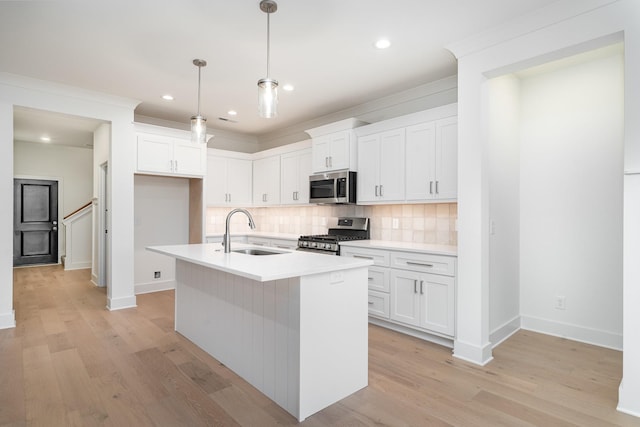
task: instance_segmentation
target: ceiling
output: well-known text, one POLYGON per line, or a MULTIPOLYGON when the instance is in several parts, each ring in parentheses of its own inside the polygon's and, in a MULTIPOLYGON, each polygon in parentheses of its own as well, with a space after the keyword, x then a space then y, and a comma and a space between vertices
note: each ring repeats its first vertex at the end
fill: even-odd
MULTIPOLYGON (((54 82, 138 100, 135 115, 187 124, 197 109, 198 69, 191 63, 194 58, 204 59, 209 63, 202 71, 202 93, 201 110, 211 128, 258 136, 456 74, 456 59, 443 47, 551 3, 555 0, 398 0, 391 2, 364 0, 326 0, 319 2, 304 0, 277 0, 279 10, 271 16, 271 77, 296 87, 291 93, 280 90, 279 115, 273 119, 259 118, 257 111, 257 80, 266 76, 266 14, 259 10, 259 1, 172 0, 50 1, 2 1, 0 7, 0 71, 54 82), (392 45, 383 51, 372 46, 380 37, 387 37, 392 45), (163 94, 172 94, 174 101, 162 100, 163 94), (228 116, 231 109, 238 111, 237 116, 228 116)), ((42 114, 25 109, 16 112, 15 135, 28 141, 49 130, 33 128, 31 124, 48 122, 42 114), (38 113, 37 122, 30 116, 38 113)), ((55 117, 50 122, 64 128, 65 118, 55 117)))

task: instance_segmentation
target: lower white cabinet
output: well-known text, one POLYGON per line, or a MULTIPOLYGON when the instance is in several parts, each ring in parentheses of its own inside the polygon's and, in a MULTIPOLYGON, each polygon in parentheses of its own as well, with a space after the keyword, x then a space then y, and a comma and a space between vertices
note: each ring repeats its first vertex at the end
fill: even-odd
POLYGON ((394 320, 442 334, 452 336, 454 335, 454 324, 455 320, 454 311, 455 279, 451 277, 402 270, 392 269, 391 273, 390 294, 390 318, 394 320))
POLYGON ((369 316, 383 321, 382 325, 396 325, 444 337, 453 338, 455 334, 455 291, 456 257, 426 253, 347 246, 342 245, 340 255, 345 256, 370 259, 375 263, 369 268, 368 281, 369 296, 368 300, 369 316))

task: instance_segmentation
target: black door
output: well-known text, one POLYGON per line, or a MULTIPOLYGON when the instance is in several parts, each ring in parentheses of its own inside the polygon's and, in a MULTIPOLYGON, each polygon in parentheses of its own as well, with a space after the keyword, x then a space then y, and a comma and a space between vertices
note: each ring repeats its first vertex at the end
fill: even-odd
POLYGON ((58 185, 57 181, 20 179, 14 179, 14 266, 34 264, 58 263, 58 185))

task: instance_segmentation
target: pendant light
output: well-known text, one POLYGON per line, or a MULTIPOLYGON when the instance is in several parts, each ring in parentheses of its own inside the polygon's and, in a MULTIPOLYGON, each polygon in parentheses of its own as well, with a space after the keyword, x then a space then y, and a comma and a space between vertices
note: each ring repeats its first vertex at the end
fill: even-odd
POLYGON ((277 107, 278 99, 277 92, 278 82, 274 79, 270 78, 270 61, 270 14, 277 11, 277 3, 273 0, 261 0, 259 5, 261 10, 267 14, 267 77, 258 81, 258 92, 259 112, 261 117, 270 118, 277 116, 277 107))
POLYGON ((200 114, 200 92, 201 72, 201 68, 207 66, 207 61, 200 59, 194 59, 193 64, 198 67, 198 106, 197 115, 191 117, 191 138, 192 142, 197 143, 206 143, 206 118, 200 114))

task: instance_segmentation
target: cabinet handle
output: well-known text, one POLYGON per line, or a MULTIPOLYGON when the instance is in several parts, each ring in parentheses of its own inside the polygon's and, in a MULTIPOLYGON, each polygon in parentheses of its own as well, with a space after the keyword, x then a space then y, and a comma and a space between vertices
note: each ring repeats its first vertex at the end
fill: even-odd
POLYGON ((379 195, 378 187, 380 186, 376 185, 375 186, 375 196, 378 197, 379 195))
POLYGON ((385 196, 383 194, 383 185, 380 185, 380 195, 381 197, 385 196))
POLYGON ((332 156, 329 156, 329 166, 332 167, 332 156))
POLYGON ((329 167, 329 157, 327 157, 329 156, 325 157, 325 167, 329 167))
POLYGON ((374 258, 369 256, 355 255, 352 256, 355 258, 366 259, 373 260, 374 258))
POLYGON ((177 173, 178 169, 178 162, 179 161, 175 160, 175 170, 177 173))
POLYGON ((370 305, 374 305, 374 302, 370 301, 367 303, 370 305))
POLYGON ((170 160, 170 172, 173 172, 173 160, 170 160))
POLYGON ((372 277, 368 277, 369 282, 370 281, 373 281, 375 279, 372 277))
POLYGON ((415 279, 414 282, 414 293, 417 293, 417 279, 415 279))
POLYGON ((430 194, 433 194, 433 181, 430 181, 429 186, 430 190, 429 191, 430 194))
POLYGON ((423 290, 423 286, 424 282, 422 279, 420 282, 420 294, 424 294, 423 290))
POLYGON ((439 194, 439 181, 435 181, 435 186, 436 194, 439 194))
POLYGON ((264 193, 262 199, 263 202, 266 202, 267 200, 267 195, 268 194, 264 193))
POLYGON ((231 194, 232 193, 228 193, 228 201, 231 202, 232 201, 231 194))
POLYGON ((410 261, 406 261, 406 264, 409 265, 419 266, 432 268, 434 265, 432 264, 416 262, 410 261))

